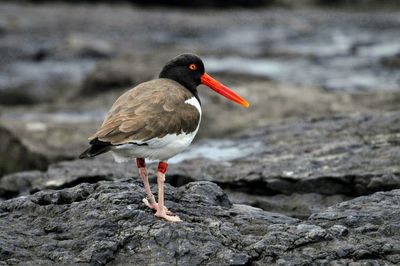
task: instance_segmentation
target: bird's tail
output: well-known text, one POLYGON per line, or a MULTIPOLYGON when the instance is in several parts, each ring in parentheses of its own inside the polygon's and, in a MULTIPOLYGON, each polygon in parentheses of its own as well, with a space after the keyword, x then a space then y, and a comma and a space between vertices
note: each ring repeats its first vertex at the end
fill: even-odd
POLYGON ((79 159, 90 158, 98 155, 109 151, 110 150, 110 146, 100 145, 92 145, 87 149, 83 152, 83 153, 79 155, 79 159))

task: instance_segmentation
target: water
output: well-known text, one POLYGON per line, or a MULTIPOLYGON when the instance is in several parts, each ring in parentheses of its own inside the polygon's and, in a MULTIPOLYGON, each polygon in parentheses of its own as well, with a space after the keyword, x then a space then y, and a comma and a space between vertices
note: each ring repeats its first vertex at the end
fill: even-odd
POLYGON ((191 146, 184 152, 179 154, 168 161, 170 163, 178 163, 182 161, 191 159, 202 158, 218 161, 230 161, 236 159, 243 158, 247 156, 256 154, 262 151, 264 144, 258 141, 252 142, 247 141, 239 142, 241 141, 221 140, 204 140, 191 146))

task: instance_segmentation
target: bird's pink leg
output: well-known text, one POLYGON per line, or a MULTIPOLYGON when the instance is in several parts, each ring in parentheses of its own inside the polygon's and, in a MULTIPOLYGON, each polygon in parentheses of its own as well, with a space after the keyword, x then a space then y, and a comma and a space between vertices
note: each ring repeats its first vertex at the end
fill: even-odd
MULTIPOLYGON (((144 158, 137 158, 136 161, 139 172, 139 174, 144 184, 145 189, 147 197, 142 200, 149 209, 157 210, 158 206, 158 205, 151 191, 148 176, 146 167, 145 160, 144 158)), ((166 207, 165 209, 167 214, 172 214, 166 207)))
POLYGON ((162 161, 159 164, 157 173, 158 193, 158 206, 157 211, 155 214, 156 217, 159 217, 172 222, 179 222, 183 221, 177 216, 174 216, 168 215, 164 207, 164 190, 165 174, 167 170, 168 165, 166 162, 162 161))

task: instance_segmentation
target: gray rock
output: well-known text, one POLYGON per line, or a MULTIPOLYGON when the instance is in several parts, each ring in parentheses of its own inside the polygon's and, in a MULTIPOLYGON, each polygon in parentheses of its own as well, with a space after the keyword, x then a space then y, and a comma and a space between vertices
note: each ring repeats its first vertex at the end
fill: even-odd
POLYGON ((132 179, 123 179, 115 181, 101 181, 94 184, 84 183, 68 189, 41 191, 29 196, 12 199, 0 203, 0 255, 3 262, 16 264, 21 263, 37 265, 57 263, 61 264, 78 263, 85 265, 115 265, 132 264, 161 265, 165 264, 194 265, 200 264, 239 265, 251 264, 258 265, 300 265, 328 263, 366 263, 393 264, 400 263, 399 248, 400 240, 398 228, 400 213, 400 190, 380 193, 355 199, 330 208, 323 212, 314 215, 308 220, 303 222, 283 215, 266 212, 246 205, 233 205, 219 187, 209 182, 194 182, 178 188, 166 185, 166 204, 183 219, 183 223, 174 224, 159 220, 141 203, 144 193, 141 183, 132 179), (365 232, 362 228, 373 224, 375 229, 365 232))
MULTIPOLYGON (((47 189, 61 189, 75 186, 81 183, 95 183, 104 180, 117 180, 117 179, 133 177, 138 178, 137 172, 135 164, 123 163, 125 164, 117 164, 111 160, 107 159, 94 159, 92 160, 80 160, 69 162, 69 161, 52 164, 49 167, 46 171, 31 171, 19 172, 3 176, 0 180, 0 198, 7 199, 28 194, 47 189)), ((149 169, 149 173, 153 174, 153 170, 149 169)))
POLYGON ((304 193, 319 193, 325 195, 335 195, 339 194, 353 196, 367 194, 375 191, 388 190, 400 187, 400 154, 398 150, 400 123, 400 111, 380 114, 360 115, 319 119, 270 126, 244 134, 239 135, 233 143, 249 143, 256 142, 264 148, 254 149, 254 154, 221 163, 207 158, 190 160, 180 164, 170 173, 176 176, 189 176, 192 180, 206 180, 216 182, 223 187, 252 194, 265 195, 304 193))
POLYGON ((313 213, 317 213, 327 208, 328 207, 350 199, 352 197, 339 194, 337 195, 323 195, 316 193, 295 193, 288 195, 283 194, 271 195, 256 195, 249 193, 238 192, 230 189, 224 189, 232 202, 239 204, 244 204, 260 208, 267 211, 276 212, 301 219, 305 219, 313 213))
POLYGON ((151 70, 144 71, 143 67, 140 67, 140 64, 130 57, 126 57, 99 62, 93 70, 88 73, 82 83, 79 95, 87 96, 102 93, 111 90, 126 90, 136 84, 152 79, 157 73, 151 74, 151 70))
POLYGON ((36 112, 32 110, 24 109, 13 113, 9 112, 0 117, 0 176, 9 173, 25 170, 35 169, 44 170, 50 164, 58 161, 76 159, 80 151, 87 147, 87 137, 91 135, 102 119, 103 112, 96 116, 96 112, 89 116, 80 113, 56 112, 51 113, 43 112, 36 112))
MULTIPOLYGON (((182 186, 192 181, 208 180, 216 183, 224 188, 234 203, 247 204, 269 211, 278 212, 297 217, 304 218, 327 207, 352 198, 378 191, 400 188, 399 171, 399 154, 397 149, 400 112, 369 115, 357 115, 327 119, 317 119, 300 122, 270 126, 248 133, 238 135, 229 141, 205 140, 192 145, 187 151, 171 161, 166 181, 177 187, 182 186)), ((0 182, 0 197, 7 198, 28 194, 39 190, 51 188, 60 189, 73 186, 81 182, 95 183, 101 180, 115 180, 125 177, 138 176, 134 162, 120 165, 114 163, 108 153, 93 160, 84 160, 52 164, 46 172, 20 173, 5 176, 0 182)), ((154 178, 154 166, 149 166, 150 175, 154 178)), ((72 156, 80 151, 67 149, 72 156)), ((87 144, 83 143, 81 150, 87 144)))
POLYGON ((49 163, 46 157, 42 156, 42 155, 30 150, 21 140, 10 131, 5 128, 0 127, 0 138, 1 142, 0 149, 0 176, 6 173, 13 172, 30 169, 45 169, 49 163))
POLYGON ((100 58, 109 58, 116 54, 115 49, 111 43, 107 41, 100 39, 95 38, 91 36, 86 35, 82 35, 72 34, 66 38, 65 43, 63 47, 64 51, 62 52, 70 53, 74 56, 79 57, 100 58))
MULTIPOLYGON (((211 91, 207 89, 199 88, 204 108, 202 122, 197 139, 212 138, 227 138, 236 133, 255 126, 260 127, 280 121, 295 121, 306 117, 327 116, 337 113, 347 113, 362 110, 363 112, 379 110, 390 110, 396 108, 400 98, 399 93, 374 93, 362 95, 357 95, 326 93, 318 89, 311 88, 299 90, 295 87, 274 85, 273 83, 257 81, 248 85, 248 91, 244 86, 227 79, 226 83, 236 90, 252 103, 252 107, 248 109, 237 106, 211 91)), ((100 124, 108 109, 122 92, 121 90, 113 90, 103 93, 95 93, 98 88, 93 87, 93 91, 89 90, 87 97, 76 98, 52 104, 30 107, 1 108, 0 124, 13 133, 29 150, 46 158, 49 163, 67 159, 73 159, 83 150, 87 147, 87 137, 93 134, 100 124), (69 149, 65 148, 64 143, 68 143, 69 149)), ((143 68, 139 72, 145 69, 142 64, 137 63, 136 68, 143 68)), ((19 170, 25 170, 31 168, 20 168, 19 170)), ((238 145, 229 144, 234 147, 238 145)), ((141 78, 146 78, 144 74, 141 78)))
POLYGON ((399 69, 400 67, 400 53, 392 56, 385 57, 381 59, 381 63, 386 67, 390 68, 399 69))

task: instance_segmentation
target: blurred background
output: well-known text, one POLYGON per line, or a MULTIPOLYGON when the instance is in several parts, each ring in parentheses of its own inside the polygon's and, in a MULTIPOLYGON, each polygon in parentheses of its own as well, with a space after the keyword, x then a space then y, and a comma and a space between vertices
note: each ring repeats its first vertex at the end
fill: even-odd
POLYGON ((400 109, 400 2, 395 0, 308 0, 292 1, 288 0, 168 1, 39 1, 0 1, 0 176, 22 170, 35 169, 44 170, 52 162, 75 159, 87 145, 87 138, 98 127, 111 105, 122 92, 138 83, 154 78, 168 59, 185 52, 196 53, 203 58, 208 72, 246 98, 252 105, 250 109, 241 108, 204 87, 199 88, 204 110, 202 125, 197 141, 206 138, 223 139, 245 131, 275 123, 282 123, 303 119, 353 113, 383 112, 400 109))

